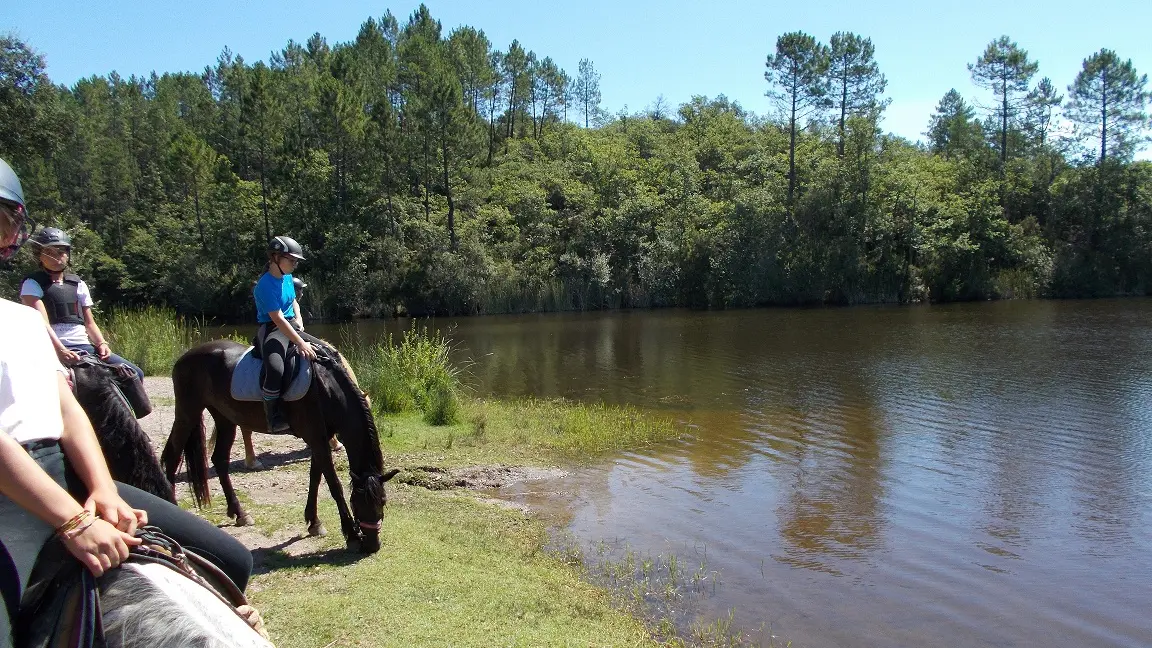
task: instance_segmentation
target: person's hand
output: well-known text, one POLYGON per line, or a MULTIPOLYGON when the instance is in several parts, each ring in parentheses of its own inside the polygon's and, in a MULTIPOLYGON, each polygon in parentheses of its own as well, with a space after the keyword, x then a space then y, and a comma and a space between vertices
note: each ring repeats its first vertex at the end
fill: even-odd
POLYGON ((243 605, 235 609, 238 614, 263 638, 270 641, 270 638, 265 628, 264 623, 260 614, 255 608, 249 605, 243 605))
POLYGON ((118 529, 103 519, 95 519, 86 529, 70 537, 62 536, 61 541, 67 550, 95 576, 99 577, 105 572, 120 565, 129 556, 129 546, 138 545, 143 541, 118 529))
POLYGON ((103 361, 107 361, 111 354, 112 353, 109 344, 105 341, 96 347, 98 357, 103 361))
POLYGON ((64 365, 71 365, 80 361, 80 355, 76 352, 67 348, 57 349, 58 358, 64 365))
POLYGON ((105 490, 97 489, 91 493, 84 507, 93 511, 104 520, 119 530, 130 535, 134 534, 138 526, 146 525, 148 521, 147 514, 144 510, 134 509, 123 500, 115 490, 105 490))
POLYGON ((315 350, 309 342, 302 339, 302 343, 298 346, 300 353, 310 360, 314 361, 317 357, 315 350))

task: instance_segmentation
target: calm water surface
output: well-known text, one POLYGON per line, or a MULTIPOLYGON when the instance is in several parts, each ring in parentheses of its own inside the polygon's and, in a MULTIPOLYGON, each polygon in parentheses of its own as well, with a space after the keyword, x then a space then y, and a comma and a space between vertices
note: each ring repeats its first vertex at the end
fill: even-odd
MULTIPOLYGON (((693 569, 705 550, 708 568, 721 571, 721 584, 704 604, 706 616, 734 612, 736 621, 761 640, 770 632, 799 646, 1150 646, 1152 636, 1152 300, 996 303, 936 307, 773 310, 716 313, 663 312, 495 317, 440 321, 472 361, 470 381, 481 394, 550 396, 628 404, 672 416, 693 426, 693 438, 618 457, 553 483, 523 485, 502 494, 542 508, 585 541, 607 539, 653 555, 678 553, 693 569)), ((380 324, 360 323, 353 328, 366 339, 380 335, 380 324)))

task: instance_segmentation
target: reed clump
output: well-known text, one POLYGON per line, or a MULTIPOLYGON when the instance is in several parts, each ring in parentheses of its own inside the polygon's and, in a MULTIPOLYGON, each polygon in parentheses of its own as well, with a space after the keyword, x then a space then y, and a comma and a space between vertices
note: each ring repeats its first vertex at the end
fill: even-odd
POLYGON ((422 412, 425 423, 438 426, 454 424, 460 420, 461 390, 460 370, 451 360, 452 345, 440 332, 412 329, 406 332, 395 342, 390 333, 382 343, 369 346, 343 345, 349 349, 347 356, 358 377, 361 385, 369 394, 377 414, 394 414, 417 411, 422 412))
POLYGON ((146 375, 169 375, 177 358, 203 339, 203 325, 198 321, 180 316, 173 309, 151 306, 140 309, 120 309, 112 312, 102 327, 116 353, 140 366, 146 375))

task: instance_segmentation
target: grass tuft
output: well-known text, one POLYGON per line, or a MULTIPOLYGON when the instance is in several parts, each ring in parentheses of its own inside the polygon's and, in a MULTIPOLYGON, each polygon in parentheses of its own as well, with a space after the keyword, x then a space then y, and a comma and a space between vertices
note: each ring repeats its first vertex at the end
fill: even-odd
POLYGON ((470 419, 483 421, 481 428, 486 431, 500 429, 500 436, 487 431, 479 435, 491 440, 502 437, 509 442, 524 442, 548 448, 568 457, 585 457, 601 455, 610 451, 639 448, 679 437, 681 430, 670 420, 644 414, 634 408, 608 405, 602 403, 586 404, 557 399, 523 399, 512 402, 484 400, 476 400, 471 405, 475 410, 470 419))

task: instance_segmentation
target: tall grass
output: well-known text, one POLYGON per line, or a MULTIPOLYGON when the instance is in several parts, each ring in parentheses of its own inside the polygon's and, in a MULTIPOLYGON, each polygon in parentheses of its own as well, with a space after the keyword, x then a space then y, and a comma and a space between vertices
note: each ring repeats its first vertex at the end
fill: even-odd
POLYGON ((439 332, 429 333, 423 330, 411 329, 403 334, 397 344, 389 333, 383 343, 365 347, 346 345, 351 351, 346 354, 358 377, 361 387, 367 391, 378 413, 423 412, 425 421, 432 425, 447 425, 459 421, 460 399, 460 370, 450 361, 451 343, 439 332))
POLYGON ((115 353, 137 364, 148 375, 169 375, 175 361, 182 353, 202 340, 202 327, 198 322, 181 317, 172 309, 149 306, 139 310, 115 310, 103 326, 105 332, 115 353))

